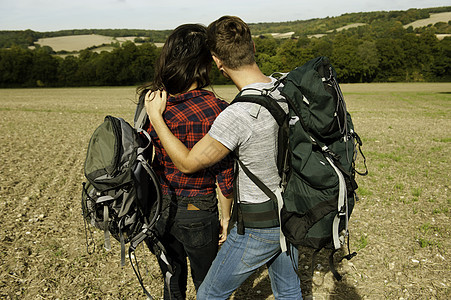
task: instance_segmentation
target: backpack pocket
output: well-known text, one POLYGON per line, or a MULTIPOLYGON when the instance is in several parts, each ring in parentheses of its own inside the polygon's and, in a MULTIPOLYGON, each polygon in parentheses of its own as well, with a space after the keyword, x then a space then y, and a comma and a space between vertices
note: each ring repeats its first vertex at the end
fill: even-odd
POLYGON ((338 185, 338 177, 333 168, 320 150, 316 151, 312 145, 312 144, 303 143, 298 145, 293 151, 292 160, 292 173, 296 174, 303 182, 313 188, 319 190, 328 189, 338 185))

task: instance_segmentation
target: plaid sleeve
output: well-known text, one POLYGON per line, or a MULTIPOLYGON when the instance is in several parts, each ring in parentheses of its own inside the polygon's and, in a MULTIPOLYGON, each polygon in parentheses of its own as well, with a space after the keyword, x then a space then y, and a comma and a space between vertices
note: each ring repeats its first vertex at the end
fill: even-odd
POLYGON ((234 160, 232 154, 227 155, 223 160, 218 163, 219 171, 216 177, 219 187, 225 197, 228 197, 232 195, 233 191, 234 169, 234 160))

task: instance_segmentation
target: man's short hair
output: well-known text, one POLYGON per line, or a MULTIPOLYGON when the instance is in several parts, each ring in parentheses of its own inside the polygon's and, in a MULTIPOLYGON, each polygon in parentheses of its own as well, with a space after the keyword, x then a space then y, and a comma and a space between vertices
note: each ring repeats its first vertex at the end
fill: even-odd
POLYGON ((237 17, 233 16, 223 16, 209 25, 207 31, 207 44, 212 54, 221 60, 224 65, 225 66, 231 69, 237 69, 237 68, 255 63, 254 46, 249 26, 244 21, 237 17))

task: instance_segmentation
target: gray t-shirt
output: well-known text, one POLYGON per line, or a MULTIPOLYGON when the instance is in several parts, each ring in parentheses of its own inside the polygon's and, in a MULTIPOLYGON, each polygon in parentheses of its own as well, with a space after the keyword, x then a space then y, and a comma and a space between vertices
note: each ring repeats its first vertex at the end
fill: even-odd
MULTIPOLYGON (((277 149, 278 125, 272 115, 263 107, 255 103, 239 102, 227 107, 215 120, 208 134, 213 138, 220 142, 231 151, 238 149, 238 155, 241 162, 269 188, 274 192, 277 188, 280 181, 277 168, 277 149)), ((253 183, 240 167, 238 177, 239 195, 240 202, 245 203, 261 203, 269 200, 269 197, 265 195, 263 191, 253 183)), ((257 83, 246 86, 242 90, 251 88, 260 90, 265 89, 269 89, 274 86, 275 79, 271 77, 272 83, 257 83)), ((270 95, 274 98, 280 100, 279 104, 287 113, 288 107, 280 93, 281 86, 270 95)))

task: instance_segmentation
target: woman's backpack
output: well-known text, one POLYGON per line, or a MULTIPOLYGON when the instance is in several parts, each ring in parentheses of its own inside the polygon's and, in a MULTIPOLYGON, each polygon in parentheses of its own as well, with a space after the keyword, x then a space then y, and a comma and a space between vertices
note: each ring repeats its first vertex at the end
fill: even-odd
MULTIPOLYGON (((150 297, 143 285, 141 277, 132 260, 132 254, 140 243, 145 240, 155 254, 165 259, 165 251, 153 229, 161 211, 161 187, 157 176, 148 162, 147 157, 151 157, 153 148, 149 134, 140 128, 135 129, 123 119, 111 116, 106 116, 103 123, 92 134, 88 147, 84 168, 86 180, 83 184, 81 205, 85 224, 86 236, 88 229, 87 223, 104 231, 106 250, 111 249, 110 234, 121 244, 121 265, 125 265, 125 245, 129 243, 129 256, 131 264, 146 295, 150 297)), ((90 254, 89 243, 87 237, 87 249, 90 254)))

